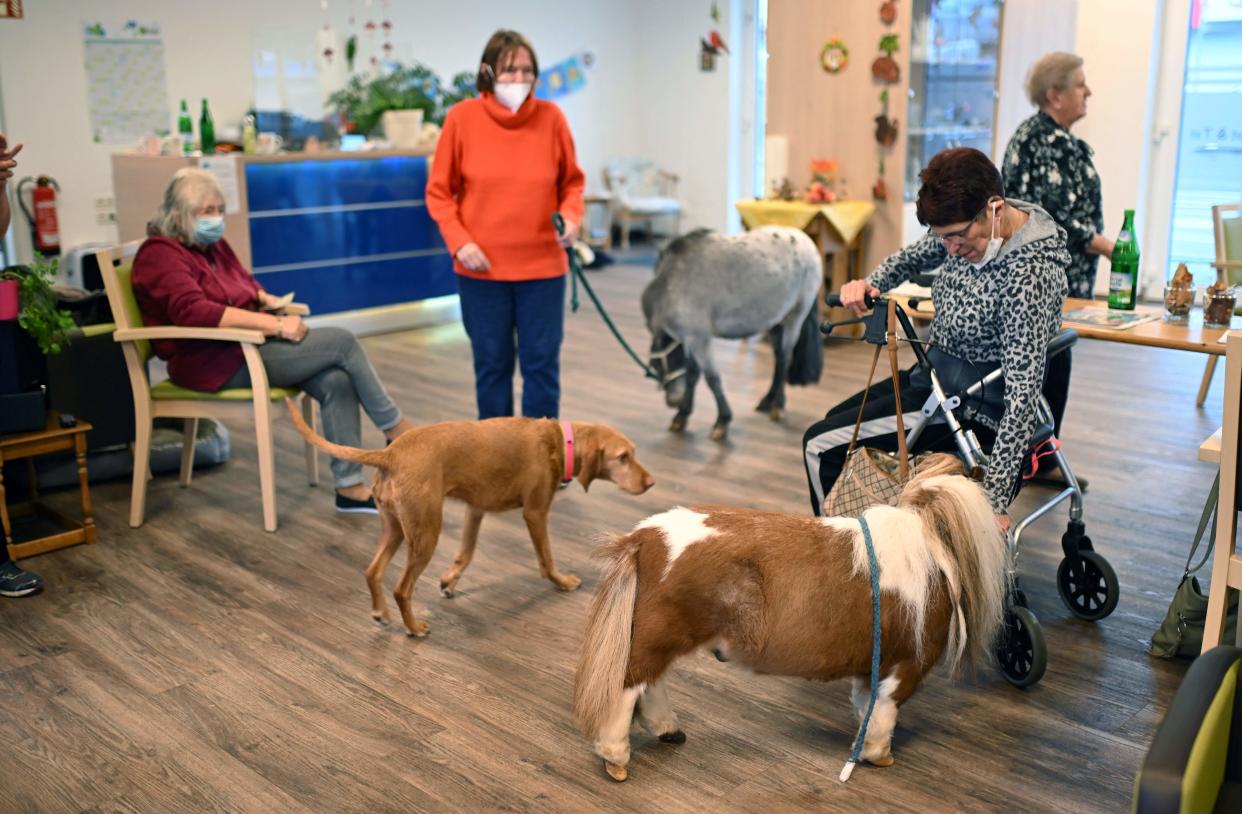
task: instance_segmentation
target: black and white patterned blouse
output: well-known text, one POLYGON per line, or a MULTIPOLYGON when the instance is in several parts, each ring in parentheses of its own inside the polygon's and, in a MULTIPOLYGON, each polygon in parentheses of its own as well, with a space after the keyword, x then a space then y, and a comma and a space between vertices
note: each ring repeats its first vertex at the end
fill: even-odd
POLYGON ((931 329, 931 342, 945 352, 974 363, 1000 363, 1004 378, 1004 411, 1000 419, 984 486, 997 513, 1006 509, 1036 423, 1036 406, 1042 390, 1046 348, 1059 329, 1067 288, 1065 270, 1070 258, 1065 246, 1065 233, 1043 209, 1022 201, 1007 199, 1007 203, 1031 216, 1005 243, 996 258, 978 270, 960 256, 950 255, 942 243, 929 234, 886 259, 866 278, 870 284, 885 292, 918 274, 941 270, 931 288, 935 315, 931 329))
POLYGON ((1021 124, 1007 146, 1002 171, 1005 195, 1040 205, 1066 232, 1071 261, 1067 273, 1071 297, 1093 298, 1099 255, 1087 251, 1093 235, 1102 231, 1104 225, 1101 198, 1101 183, 1093 163, 1093 151, 1087 143, 1072 134, 1045 112, 1039 111, 1021 124))

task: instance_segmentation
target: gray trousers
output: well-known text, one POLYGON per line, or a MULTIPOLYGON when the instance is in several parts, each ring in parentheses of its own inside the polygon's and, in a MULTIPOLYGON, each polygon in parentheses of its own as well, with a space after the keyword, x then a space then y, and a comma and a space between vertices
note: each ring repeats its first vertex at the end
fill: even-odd
MULTIPOLYGON (((383 432, 401 422, 401 414, 380 381, 365 352, 352 332, 335 326, 311 329, 301 343, 271 338, 258 348, 271 385, 279 387, 299 387, 320 403, 324 437, 340 445, 359 447, 361 443, 360 404, 375 425, 383 432)), ((330 466, 338 489, 363 483, 362 465, 333 458, 330 466)), ((224 388, 250 387, 250 375, 244 366, 225 383, 224 388)))

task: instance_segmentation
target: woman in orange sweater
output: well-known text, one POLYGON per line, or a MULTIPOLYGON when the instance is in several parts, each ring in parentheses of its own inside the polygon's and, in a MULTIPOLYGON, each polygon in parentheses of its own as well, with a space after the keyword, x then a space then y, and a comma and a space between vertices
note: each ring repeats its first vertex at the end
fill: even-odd
POLYGON ((426 194, 428 208, 454 258, 464 324, 471 341, 476 379, 476 395, 479 418, 514 415, 513 380, 515 360, 520 363, 523 381, 522 416, 557 417, 559 410, 559 353, 563 336, 566 247, 576 238, 583 213, 583 173, 577 164, 573 140, 564 116, 553 103, 533 98, 530 91, 539 72, 535 54, 527 39, 517 32, 502 30, 493 35, 484 49, 476 83, 481 97, 460 102, 448 112, 436 151, 426 194), (550 218, 558 210, 565 219, 565 233, 558 237, 550 218))

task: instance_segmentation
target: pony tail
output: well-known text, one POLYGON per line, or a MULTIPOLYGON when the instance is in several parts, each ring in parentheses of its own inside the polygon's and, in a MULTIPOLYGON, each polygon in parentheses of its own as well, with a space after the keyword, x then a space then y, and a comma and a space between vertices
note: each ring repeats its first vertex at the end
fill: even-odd
POLYGON ((1006 547, 985 492, 978 484, 958 475, 929 474, 915 477, 901 494, 900 505, 919 513, 928 537, 939 540, 957 574, 946 573, 956 620, 951 624, 947 657, 951 671, 957 673, 963 659, 972 666, 987 661, 993 641, 1003 618, 1006 581, 1006 547))
POLYGON ((574 700, 574 720, 586 736, 595 738, 607 717, 613 712, 621 697, 631 646, 634 608, 637 591, 637 565, 638 543, 628 536, 609 535, 606 542, 594 555, 605 563, 604 575, 593 599, 575 679, 574 700))

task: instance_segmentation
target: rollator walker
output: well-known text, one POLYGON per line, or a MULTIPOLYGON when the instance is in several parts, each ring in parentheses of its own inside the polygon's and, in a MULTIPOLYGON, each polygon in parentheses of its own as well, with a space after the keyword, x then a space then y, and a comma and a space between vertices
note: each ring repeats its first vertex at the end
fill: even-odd
MULTIPOLYGON (((1041 626, 1027 604, 1026 596, 1019 586, 1017 567, 1022 535, 1031 524, 1069 500, 1069 521, 1061 542, 1064 555, 1057 570, 1058 592, 1070 611, 1080 619, 1094 622, 1106 617, 1114 611, 1120 594, 1117 577, 1109 562, 1094 549, 1083 520, 1083 492, 1055 436, 1053 416, 1048 402, 1041 394, 1037 410, 1037 425, 1027 449, 1027 462, 1050 456, 1064 475, 1066 486, 1012 527, 1007 537, 1009 578, 1004 623, 994 651, 1004 677, 1017 687, 1031 686, 1041 679, 1047 667, 1047 648, 1041 626)), ((1003 375, 1000 367, 984 374, 966 388, 948 393, 903 307, 894 302, 903 340, 909 344, 931 384, 931 393, 921 408, 921 416, 907 430, 907 447, 912 450, 924 430, 933 423, 946 423, 970 478, 982 481, 986 473, 989 458, 972 430, 965 427, 955 412, 972 398, 980 399, 989 385, 999 385, 1003 375)), ((860 323, 867 326, 862 341, 881 346, 886 345, 888 299, 867 297, 866 305, 875 309, 867 316, 822 324, 821 329, 827 336, 836 327, 860 323)), ((1046 360, 1073 347, 1079 337, 1073 329, 1062 329, 1048 344, 1046 360)), ((830 293, 825 298, 829 306, 840 307, 839 295, 830 293)), ((918 298, 910 298, 911 307, 917 307, 918 298)))

